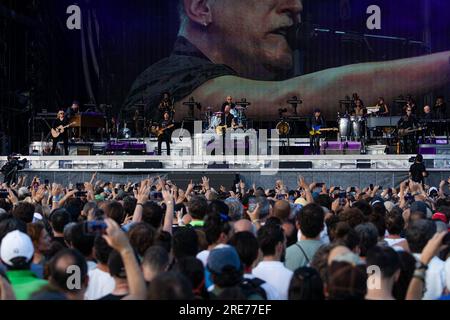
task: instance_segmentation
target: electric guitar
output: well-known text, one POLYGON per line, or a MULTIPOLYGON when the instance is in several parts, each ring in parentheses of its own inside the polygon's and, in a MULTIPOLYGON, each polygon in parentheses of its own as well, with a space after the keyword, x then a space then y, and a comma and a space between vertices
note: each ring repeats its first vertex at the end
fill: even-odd
POLYGON ((321 135, 323 131, 324 132, 335 132, 340 130, 336 128, 321 128, 321 126, 314 126, 310 132, 309 131, 310 136, 312 136, 321 135))
POLYGON ((62 126, 62 125, 56 128, 52 128, 51 130, 51 134, 54 139, 58 138, 63 132, 64 134, 65 129, 66 129, 77 123, 73 122, 71 124, 64 126, 62 126))
POLYGON ((422 127, 414 129, 410 128, 404 129, 399 129, 398 131, 398 135, 399 137, 403 137, 412 133, 413 133, 425 130, 427 128, 425 127, 422 127))
POLYGON ((216 134, 219 135, 223 135, 223 131, 225 130, 226 131, 229 129, 235 129, 242 128, 242 126, 234 125, 230 126, 232 127, 228 127, 225 125, 221 126, 217 126, 215 130, 216 130, 216 134))
POLYGON ((157 129, 155 134, 156 134, 158 138, 162 135, 163 135, 165 131, 174 127, 176 125, 172 124, 170 125, 165 128, 163 128, 157 129))

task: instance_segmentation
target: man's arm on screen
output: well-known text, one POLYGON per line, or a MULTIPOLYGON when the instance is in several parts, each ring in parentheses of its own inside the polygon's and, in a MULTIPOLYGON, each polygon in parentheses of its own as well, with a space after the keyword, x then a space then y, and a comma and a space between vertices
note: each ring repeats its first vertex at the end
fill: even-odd
MULTIPOLYGON (((227 95, 232 95, 236 99, 245 98, 253 104, 248 108, 247 116, 254 118, 278 116, 278 108, 286 105, 288 100, 294 96, 299 96, 304 102, 300 110, 302 114, 310 114, 314 108, 320 107, 326 116, 334 116, 338 110, 338 101, 351 92, 357 92, 368 101, 375 101, 380 94, 389 100, 401 94, 423 94, 450 81, 450 51, 424 56, 391 61, 366 63, 345 66, 326 70, 282 81, 258 81, 246 79, 235 76, 223 76, 208 81, 198 88, 190 95, 185 100, 192 96, 205 107, 211 107, 218 111, 222 102, 227 95)), ((178 116, 184 115, 181 112, 178 116)))

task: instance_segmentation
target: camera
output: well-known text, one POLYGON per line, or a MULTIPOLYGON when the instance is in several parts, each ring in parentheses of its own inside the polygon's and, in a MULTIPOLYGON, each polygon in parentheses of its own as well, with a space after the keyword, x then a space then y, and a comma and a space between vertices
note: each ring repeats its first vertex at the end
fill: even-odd
POLYGON ((11 155, 12 156, 8 156, 8 162, 2 167, 0 171, 4 174, 4 182, 8 185, 12 184, 13 183, 17 183, 17 175, 19 171, 24 169, 28 161, 26 158, 22 159, 21 160, 19 156, 11 155))

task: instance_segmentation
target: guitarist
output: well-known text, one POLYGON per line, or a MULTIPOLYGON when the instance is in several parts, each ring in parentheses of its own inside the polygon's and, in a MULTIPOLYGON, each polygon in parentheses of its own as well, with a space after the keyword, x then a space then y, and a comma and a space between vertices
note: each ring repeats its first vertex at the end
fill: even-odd
MULTIPOLYGON (((419 129, 419 122, 412 113, 412 107, 406 107, 406 115, 401 118, 398 123, 398 129, 409 130, 419 129)), ((417 136, 416 132, 408 134, 403 135, 403 152, 406 154, 416 154, 417 136)))
MULTIPOLYGON (((321 114, 321 110, 319 109, 315 109, 313 115, 312 115, 308 124, 309 130, 313 131, 317 131, 322 128, 326 128, 326 123, 325 119, 321 114)), ((313 156, 314 155, 319 155, 320 153, 320 138, 323 136, 320 134, 310 134, 310 144, 313 156)))
MULTIPOLYGON (((57 143, 61 140, 63 141, 65 155, 69 155, 68 146, 68 137, 67 130, 64 130, 58 137, 54 138, 52 136, 53 143, 51 153, 51 155, 54 155, 56 150, 57 143)), ((57 129, 59 127, 64 127, 69 125, 69 121, 68 120, 65 116, 65 112, 62 110, 60 110, 57 115, 57 119, 54 120, 52 126, 53 129, 57 129)))
POLYGON ((162 155, 161 149, 163 141, 164 142, 166 143, 167 154, 169 157, 170 153, 171 133, 171 132, 170 128, 173 126, 173 122, 170 117, 169 111, 165 111, 163 115, 163 120, 159 123, 158 130, 164 130, 158 137, 158 155, 162 155))

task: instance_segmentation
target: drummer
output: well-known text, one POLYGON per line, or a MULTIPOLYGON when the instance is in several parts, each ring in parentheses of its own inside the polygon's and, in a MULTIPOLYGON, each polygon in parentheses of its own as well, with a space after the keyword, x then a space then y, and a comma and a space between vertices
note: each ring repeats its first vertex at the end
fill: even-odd
POLYGON ((236 105, 233 101, 233 98, 230 96, 229 95, 226 99, 226 100, 222 105, 221 112, 224 113, 225 111, 226 106, 230 106, 230 112, 235 109, 236 105))

